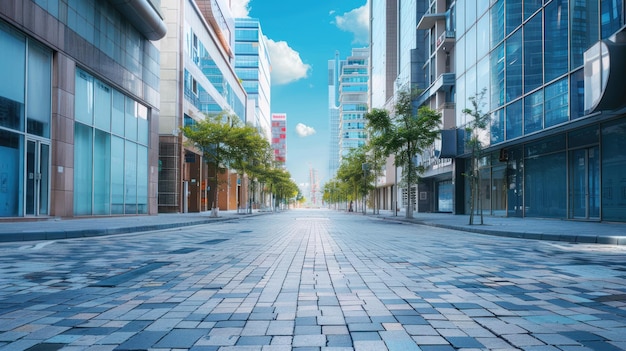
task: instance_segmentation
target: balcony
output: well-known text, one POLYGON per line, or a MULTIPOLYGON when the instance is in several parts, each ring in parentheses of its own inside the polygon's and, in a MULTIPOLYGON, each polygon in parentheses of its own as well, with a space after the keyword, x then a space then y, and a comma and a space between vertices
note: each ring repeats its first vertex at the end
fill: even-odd
POLYGON ((431 97, 438 91, 445 88, 448 88, 455 85, 456 78, 455 73, 443 73, 420 95, 416 101, 418 105, 422 104, 431 97))
POLYGON ((446 19, 446 14, 445 12, 443 13, 433 13, 425 14, 420 20, 417 26, 418 31, 419 30, 425 30, 429 29, 433 27, 437 21, 445 21, 446 19))
POLYGON ((441 33, 436 42, 436 47, 437 51, 442 50, 445 52, 449 52, 454 46, 455 42, 455 31, 451 31, 447 30, 441 33))

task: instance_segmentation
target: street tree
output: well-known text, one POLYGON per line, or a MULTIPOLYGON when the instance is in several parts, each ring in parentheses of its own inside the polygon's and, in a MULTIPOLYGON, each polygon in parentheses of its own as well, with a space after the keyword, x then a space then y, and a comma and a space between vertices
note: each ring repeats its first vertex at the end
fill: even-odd
POLYGON ((366 180, 363 168, 363 164, 367 163, 366 152, 365 145, 351 150, 350 150, 347 155, 342 158, 340 165, 337 171, 337 179, 347 184, 351 190, 348 194, 348 200, 352 201, 356 201, 360 198, 363 198, 367 193, 367 180, 366 180))
POLYGON ((427 106, 415 107, 414 100, 419 95, 418 91, 401 90, 398 94, 393 113, 383 109, 374 109, 365 115, 370 133, 370 143, 372 147, 379 150, 386 158, 394 154, 396 166, 402 167, 402 179, 407 188, 408 204, 406 210, 406 218, 413 218, 412 191, 413 185, 418 183, 419 177, 423 171, 423 167, 415 162, 416 156, 432 145, 440 132, 441 114, 427 106))
POLYGON ((206 115, 204 119, 195 122, 182 128, 182 132, 187 139, 187 144, 191 147, 197 148, 203 155, 204 159, 215 167, 215 172, 217 188, 214 192, 214 197, 211 212, 211 217, 218 217, 218 202, 219 190, 223 185, 219 180, 218 174, 223 173, 240 157, 241 148, 240 141, 236 139, 240 135, 238 130, 244 126, 237 116, 228 113, 224 111, 214 115, 206 115))
POLYGON ((464 174, 468 179, 470 187, 470 210, 469 225, 473 225, 475 212, 478 211, 480 218, 480 225, 484 224, 482 199, 480 191, 480 184, 481 180, 480 169, 480 162, 483 156, 483 152, 484 146, 481 140, 481 136, 485 135, 485 130, 490 118, 490 114, 481 112, 485 105, 484 98, 485 100, 486 88, 475 95, 468 98, 472 108, 465 108, 462 112, 470 117, 468 122, 465 127, 466 139, 466 148, 470 153, 470 164, 469 169, 464 174))

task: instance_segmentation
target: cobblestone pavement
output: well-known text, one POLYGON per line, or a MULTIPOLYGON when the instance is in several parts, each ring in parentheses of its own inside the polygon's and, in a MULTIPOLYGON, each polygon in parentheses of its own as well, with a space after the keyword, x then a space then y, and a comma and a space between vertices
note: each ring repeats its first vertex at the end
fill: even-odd
POLYGON ((239 350, 243 351, 324 350, 328 351, 361 350, 626 350, 626 247, 529 240, 464 233, 446 229, 376 220, 361 216, 319 210, 315 211, 295 211, 160 231, 89 238, 0 244, 0 351, 109 350, 239 350))

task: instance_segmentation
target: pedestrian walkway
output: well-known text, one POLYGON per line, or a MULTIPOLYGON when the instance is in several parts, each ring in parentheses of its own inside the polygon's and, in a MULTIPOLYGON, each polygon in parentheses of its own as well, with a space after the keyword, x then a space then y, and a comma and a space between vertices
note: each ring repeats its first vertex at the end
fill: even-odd
MULTIPOLYGON (((524 218, 484 217, 484 224, 469 225, 469 216, 443 213, 415 213, 413 219, 406 219, 403 212, 394 215, 392 211, 382 211, 375 215, 371 209, 366 215, 384 220, 418 224, 482 234, 529 239, 616 245, 626 245, 626 223, 594 222, 552 219, 524 218)), ((47 240, 107 235, 166 229, 211 223, 215 221, 234 220, 244 217, 272 213, 255 211, 251 214, 234 211, 220 211, 217 218, 211 217, 210 212, 148 215, 143 216, 99 217, 72 219, 54 219, 35 221, 0 221, 0 242, 47 240)), ((361 212, 346 213, 346 215, 363 216, 361 212)), ((480 223, 480 217, 474 217, 474 223, 480 223)), ((332 210, 320 209, 320 213, 332 210)))

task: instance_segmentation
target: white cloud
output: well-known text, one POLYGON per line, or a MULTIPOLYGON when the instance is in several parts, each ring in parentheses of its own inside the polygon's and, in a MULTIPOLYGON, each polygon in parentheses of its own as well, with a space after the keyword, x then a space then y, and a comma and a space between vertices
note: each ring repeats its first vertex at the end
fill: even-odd
POLYGON ((295 128, 297 134, 301 137, 306 137, 312 135, 316 133, 315 129, 302 123, 298 123, 295 128))
POLYGON ((368 44, 369 40, 369 7, 367 3, 360 7, 335 17, 336 26, 343 31, 352 32, 354 35, 354 43, 368 44))
POLYGON ((298 52, 294 50, 284 41, 275 42, 267 37, 268 50, 272 67, 271 77, 272 85, 281 85, 290 83, 307 77, 311 66, 303 63, 298 52))
POLYGON ((231 10, 233 17, 238 18, 245 18, 249 17, 249 13, 250 9, 249 4, 250 0, 231 0, 231 10))

